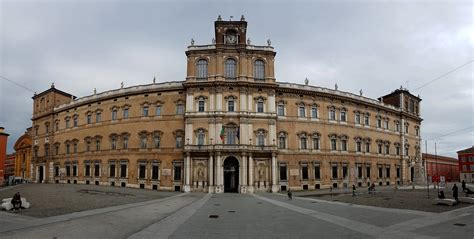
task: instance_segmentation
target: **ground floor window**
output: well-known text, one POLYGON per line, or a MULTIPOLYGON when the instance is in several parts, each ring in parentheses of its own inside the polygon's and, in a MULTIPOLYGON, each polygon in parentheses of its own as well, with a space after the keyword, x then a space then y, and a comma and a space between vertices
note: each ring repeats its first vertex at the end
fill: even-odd
POLYGON ((120 177, 125 178, 127 177, 127 163, 124 161, 122 161, 120 167, 120 177))
POLYGON ((390 178, 390 167, 387 167, 386 170, 386 177, 389 178, 390 178))
POLYGON ((320 165, 317 165, 314 167, 315 179, 318 180, 322 177, 321 176, 320 165))
POLYGON ((77 164, 74 164, 73 167, 73 176, 78 176, 77 168, 77 164))
POLYGON ((308 167, 307 165, 303 165, 301 169, 302 171, 302 179, 304 180, 308 180, 309 176, 308 178, 308 167))
POLYGON ((181 179, 181 166, 179 165, 175 165, 174 168, 174 178, 173 176, 174 181, 180 181, 181 179))
POLYGON ((140 179, 144 179, 146 176, 146 164, 144 163, 140 163, 139 170, 139 177, 140 179))
POLYGON ((159 166, 157 162, 153 162, 152 169, 152 179, 153 179, 157 180, 159 176, 159 166))
POLYGON ((115 173, 116 167, 115 162, 111 162, 109 166, 109 173, 110 177, 115 177, 115 173))
POLYGON ((95 177, 99 177, 100 175, 100 164, 99 162, 95 162, 94 169, 94 175, 95 177))
POLYGON ((346 178, 348 174, 348 169, 347 165, 343 165, 342 170, 343 168, 343 178, 346 178))
POLYGON ((280 181, 286 181, 287 179, 287 166, 286 164, 282 164, 281 166, 280 164, 280 181))
POLYGON ((332 179, 337 179, 337 173, 338 169, 337 171, 338 167, 335 165, 333 165, 332 168, 332 176, 331 174, 332 179))

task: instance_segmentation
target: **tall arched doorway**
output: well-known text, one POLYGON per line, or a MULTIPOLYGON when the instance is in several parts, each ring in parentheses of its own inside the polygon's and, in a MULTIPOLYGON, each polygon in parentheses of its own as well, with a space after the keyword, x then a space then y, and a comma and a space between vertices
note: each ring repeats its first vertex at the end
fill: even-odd
POLYGON ((239 182, 239 164, 238 160, 234 157, 231 156, 226 158, 223 165, 224 169, 224 192, 238 192, 239 182))

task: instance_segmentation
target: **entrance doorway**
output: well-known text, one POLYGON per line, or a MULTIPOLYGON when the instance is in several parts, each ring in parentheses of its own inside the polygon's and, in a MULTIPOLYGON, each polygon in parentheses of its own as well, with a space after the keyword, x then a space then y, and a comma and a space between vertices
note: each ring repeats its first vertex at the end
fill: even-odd
POLYGON ((38 181, 40 183, 42 183, 44 179, 44 173, 43 166, 39 166, 38 171, 38 176, 39 174, 38 181))
POLYGON ((234 157, 230 157, 226 158, 223 165, 224 167, 224 192, 232 192, 236 193, 238 192, 239 176, 239 164, 238 160, 234 157))
POLYGON ((414 167, 411 167, 410 173, 411 175, 410 174, 411 180, 412 183, 414 179, 414 167))

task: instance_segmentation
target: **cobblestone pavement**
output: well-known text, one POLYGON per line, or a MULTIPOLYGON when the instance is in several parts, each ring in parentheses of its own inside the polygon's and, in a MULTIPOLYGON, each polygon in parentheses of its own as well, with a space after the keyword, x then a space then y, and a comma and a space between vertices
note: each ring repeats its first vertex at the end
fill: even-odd
POLYGON ((79 212, 38 219, 15 214, 4 220, 6 212, 0 215, 0 238, 128 238, 132 239, 145 238, 316 238, 474 238, 474 205, 441 213, 401 209, 385 208, 322 200, 305 197, 296 197, 292 200, 288 200, 286 195, 266 193, 258 194, 218 194, 185 193, 153 200, 79 212))

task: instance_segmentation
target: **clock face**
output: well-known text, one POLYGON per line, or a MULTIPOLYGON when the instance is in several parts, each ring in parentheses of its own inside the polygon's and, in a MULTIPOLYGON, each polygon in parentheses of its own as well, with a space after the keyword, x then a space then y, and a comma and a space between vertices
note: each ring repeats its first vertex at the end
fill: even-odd
POLYGON ((237 36, 233 34, 228 34, 230 35, 226 35, 226 43, 231 44, 236 44, 237 42, 237 36))

